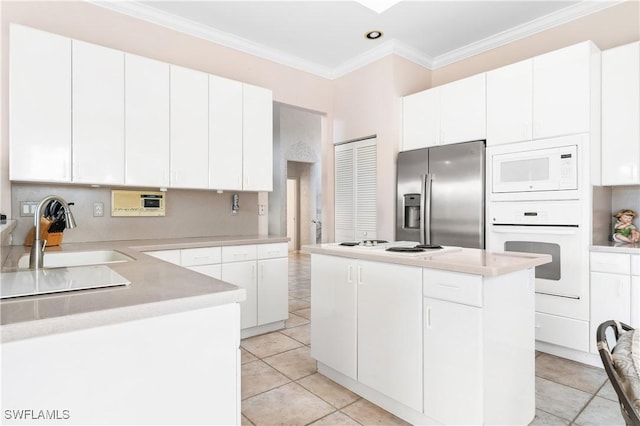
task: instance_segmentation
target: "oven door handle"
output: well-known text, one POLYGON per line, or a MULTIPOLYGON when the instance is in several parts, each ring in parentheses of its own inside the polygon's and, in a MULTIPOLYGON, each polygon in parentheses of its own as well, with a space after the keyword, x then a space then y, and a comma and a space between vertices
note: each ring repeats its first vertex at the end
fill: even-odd
POLYGON ((492 225, 492 232, 496 233, 523 234, 552 235, 574 235, 578 233, 579 229, 578 227, 556 227, 550 226, 546 227, 540 226, 531 227, 513 226, 500 226, 492 225))

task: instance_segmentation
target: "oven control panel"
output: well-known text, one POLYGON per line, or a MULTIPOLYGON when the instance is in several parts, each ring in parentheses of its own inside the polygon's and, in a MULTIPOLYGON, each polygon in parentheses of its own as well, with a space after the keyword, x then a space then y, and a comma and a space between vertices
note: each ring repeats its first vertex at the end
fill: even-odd
POLYGON ((498 225, 527 225, 550 226, 558 225, 565 226, 578 226, 578 220, 573 214, 567 213, 578 211, 578 202, 574 201, 548 201, 543 203, 539 202, 517 202, 491 203, 489 206, 489 212, 490 223, 498 225))

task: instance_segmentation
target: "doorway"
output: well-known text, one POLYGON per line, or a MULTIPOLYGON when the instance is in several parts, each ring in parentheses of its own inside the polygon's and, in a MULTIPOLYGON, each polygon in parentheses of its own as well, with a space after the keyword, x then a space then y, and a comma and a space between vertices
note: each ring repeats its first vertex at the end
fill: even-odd
POLYGON ((299 195, 299 185, 298 178, 287 178, 287 205, 286 209, 287 215, 287 228, 286 233, 288 239, 289 237, 288 248, 289 252, 296 252, 299 248, 299 195))

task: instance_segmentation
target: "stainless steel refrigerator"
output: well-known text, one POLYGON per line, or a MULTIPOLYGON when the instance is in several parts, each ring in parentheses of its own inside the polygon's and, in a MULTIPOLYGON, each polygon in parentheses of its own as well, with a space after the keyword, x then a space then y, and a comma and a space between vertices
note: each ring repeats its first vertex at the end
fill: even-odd
POLYGON ((396 241, 414 241, 426 244, 475 248, 485 248, 485 141, 474 141, 414 150, 399 153, 397 163, 397 188, 396 241))

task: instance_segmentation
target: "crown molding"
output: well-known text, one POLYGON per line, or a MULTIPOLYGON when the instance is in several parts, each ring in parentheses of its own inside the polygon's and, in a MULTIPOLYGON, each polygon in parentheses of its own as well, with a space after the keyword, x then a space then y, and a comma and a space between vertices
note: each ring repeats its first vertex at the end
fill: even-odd
POLYGON ((87 0, 89 3, 167 28, 216 43, 248 54, 268 60, 328 79, 332 78, 333 70, 295 56, 282 53, 282 52, 234 35, 201 24, 133 1, 87 0))
POLYGON ((216 43, 239 51, 328 79, 336 79, 391 54, 395 54, 424 67, 433 70, 507 44, 619 4, 628 0, 602 0, 584 1, 522 25, 435 57, 428 57, 416 49, 395 40, 390 40, 334 68, 325 67, 282 52, 251 41, 151 7, 134 1, 87 0, 93 4, 120 13, 216 43))
POLYGON ((626 0, 616 0, 610 1, 597 0, 593 1, 584 1, 516 27, 510 29, 465 46, 434 58, 431 69, 434 70, 481 53, 503 46, 510 43, 566 23, 624 2, 626 0))

